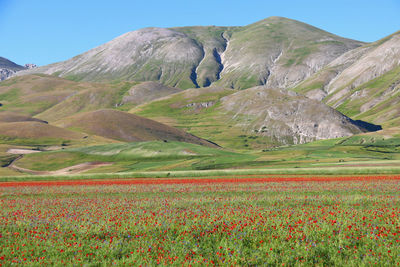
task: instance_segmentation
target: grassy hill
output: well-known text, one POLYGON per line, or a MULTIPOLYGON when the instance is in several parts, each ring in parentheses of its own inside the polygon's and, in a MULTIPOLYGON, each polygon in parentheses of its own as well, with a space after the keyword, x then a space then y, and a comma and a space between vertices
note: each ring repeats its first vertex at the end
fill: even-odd
POLYGON ((120 111, 108 109, 104 109, 91 112, 80 113, 63 119, 55 124, 64 128, 70 128, 74 130, 125 142, 133 142, 157 140, 188 142, 213 147, 217 147, 212 143, 187 133, 183 131, 146 118, 120 111))
POLYGON ((48 123, 44 121, 36 118, 34 118, 28 115, 19 114, 14 112, 10 112, 4 111, 2 112, 0 112, 0 123, 5 122, 17 122, 30 121, 34 121, 44 123, 48 123))
POLYGON ((16 116, 33 116, 51 123, 65 117, 73 115, 80 112, 94 111, 100 109, 111 108, 121 110, 127 110, 139 104, 180 91, 179 89, 164 86, 158 83, 123 82, 103 83, 98 83, 76 82, 52 76, 39 74, 34 74, 11 78, 0 83, 0 119, 14 120, 16 116), (5 111, 14 113, 14 116, 10 113, 4 113, 5 111))
POLYGON ((18 77, 14 77, 0 83, 0 102, 2 105, 0 111, 10 111, 21 114, 30 115, 36 115, 67 99, 77 93, 89 88, 95 88, 92 85, 84 83, 78 83, 71 81, 51 76, 38 74, 18 77))
POLYGON ((85 135, 81 133, 74 132, 47 124, 33 121, 26 121, 24 122, 20 122, 0 123, 0 139, 2 143, 23 144, 44 144, 53 145, 58 144, 58 145, 70 143, 73 140, 79 140, 84 139, 85 135))
MULTIPOLYGON (((279 174, 350 174, 361 173, 366 174, 389 173, 398 173, 400 164, 400 136, 398 127, 394 129, 348 137, 326 140, 322 140, 306 144, 268 149, 259 151, 236 153, 192 144, 177 142, 162 142, 158 141, 146 142, 113 144, 75 148, 69 148, 58 151, 36 153, 26 155, 15 163, 20 167, 36 171, 52 171, 88 162, 109 163, 108 165, 88 170, 86 174, 102 174, 115 173, 124 177, 133 177, 142 175, 146 172, 153 177, 160 175, 164 177, 179 175, 181 170, 183 175, 214 175, 274 173, 279 174), (201 170, 210 170, 205 173, 201 170), (218 170, 226 170, 219 173, 218 170)), ((5 168, 0 168, 0 173, 4 173, 5 168)))
POLYGON ((153 170, 176 170, 207 169, 222 168, 239 166, 245 164, 250 164, 255 157, 250 155, 245 155, 193 144, 174 142, 153 141, 151 142, 144 142, 117 144, 77 148, 51 152, 45 152, 27 155, 16 163, 21 167, 34 170, 55 170, 86 162, 109 162, 114 165, 99 168, 91 172, 114 172, 144 170, 148 171, 153 170))

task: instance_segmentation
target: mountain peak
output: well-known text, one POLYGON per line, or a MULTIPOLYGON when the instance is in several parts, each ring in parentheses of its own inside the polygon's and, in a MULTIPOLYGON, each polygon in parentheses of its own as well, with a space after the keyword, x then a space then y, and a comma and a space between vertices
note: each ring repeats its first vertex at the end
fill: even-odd
POLYGON ((182 89, 210 86, 212 84, 239 89, 260 85, 283 88, 290 87, 295 85, 320 69, 342 54, 362 44, 356 41, 339 37, 306 24, 282 17, 270 17, 266 19, 244 27, 211 27, 213 26, 170 28, 146 28, 126 33, 107 43, 69 60, 35 69, 34 73, 56 74, 60 76, 79 81, 108 81, 112 80, 157 81, 169 86, 178 87, 182 89))

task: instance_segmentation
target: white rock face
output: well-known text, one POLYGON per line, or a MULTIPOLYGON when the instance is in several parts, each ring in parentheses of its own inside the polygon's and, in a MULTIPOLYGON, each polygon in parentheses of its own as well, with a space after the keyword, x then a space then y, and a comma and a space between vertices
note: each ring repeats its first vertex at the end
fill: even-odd
POLYGON ((281 143, 294 144, 304 143, 316 140, 342 137, 351 135, 362 132, 363 129, 355 125, 352 120, 328 106, 320 102, 309 99, 293 92, 281 89, 274 89, 263 87, 253 87, 255 88, 246 89, 225 97, 221 100, 223 108, 230 114, 233 120, 240 119, 243 127, 251 131, 274 138, 281 143))
POLYGON ((0 58, 0 81, 2 81, 14 75, 18 71, 24 70, 26 68, 24 67, 19 65, 5 58, 1 57, 0 58))
POLYGON ((2 81, 9 78, 10 77, 11 77, 17 72, 9 69, 1 68, 0 69, 0 81, 2 81))

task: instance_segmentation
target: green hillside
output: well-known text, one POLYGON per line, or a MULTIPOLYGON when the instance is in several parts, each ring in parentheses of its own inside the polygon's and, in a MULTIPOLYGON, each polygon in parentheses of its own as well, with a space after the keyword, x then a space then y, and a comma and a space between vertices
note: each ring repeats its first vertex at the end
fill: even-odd
POLYGON ((51 171, 82 163, 93 161, 108 162, 113 163, 113 165, 95 169, 95 172, 147 171, 168 170, 218 169, 251 165, 256 156, 235 153, 187 143, 173 142, 154 141, 152 142, 143 142, 116 144, 68 149, 62 151, 46 152, 27 155, 17 163, 19 167, 35 170, 42 170, 51 171))

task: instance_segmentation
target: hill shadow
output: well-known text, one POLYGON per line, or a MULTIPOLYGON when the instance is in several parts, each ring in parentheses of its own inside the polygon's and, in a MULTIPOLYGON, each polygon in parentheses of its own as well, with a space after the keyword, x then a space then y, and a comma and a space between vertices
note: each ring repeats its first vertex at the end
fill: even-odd
POLYGON ((382 130, 382 126, 381 125, 377 125, 360 120, 352 120, 353 124, 354 124, 370 132, 374 132, 377 131, 382 130))

